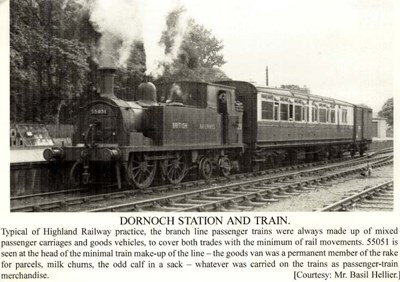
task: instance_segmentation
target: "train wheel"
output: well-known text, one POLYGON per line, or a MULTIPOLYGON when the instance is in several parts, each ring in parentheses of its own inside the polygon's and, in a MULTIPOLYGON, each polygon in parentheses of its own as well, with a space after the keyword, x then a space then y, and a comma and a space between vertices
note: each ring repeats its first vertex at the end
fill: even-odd
POLYGON ((209 179, 211 178, 213 170, 212 164, 210 159, 208 158, 203 158, 200 162, 200 173, 203 178, 208 180, 209 179))
POLYGON ((219 166, 221 175, 226 177, 230 175, 231 167, 231 163, 228 157, 224 156, 225 157, 220 158, 219 162, 219 166))
POLYGON ((171 184, 177 184, 181 182, 185 176, 187 171, 187 166, 186 159, 184 155, 179 155, 179 153, 175 159, 167 160, 165 164, 165 170, 166 176, 168 180, 171 184))
POLYGON ((154 179, 156 171, 156 161, 152 160, 146 160, 144 155, 136 155, 131 157, 128 164, 128 176, 131 183, 136 187, 140 189, 144 189, 149 187, 152 183, 154 179))

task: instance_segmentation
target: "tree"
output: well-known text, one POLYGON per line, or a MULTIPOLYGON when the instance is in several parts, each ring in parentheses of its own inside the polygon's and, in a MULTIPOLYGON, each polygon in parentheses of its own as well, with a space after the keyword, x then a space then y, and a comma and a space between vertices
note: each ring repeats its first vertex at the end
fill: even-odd
POLYGON ((10 85, 11 121, 18 122, 55 122, 55 118, 58 114, 59 106, 65 99, 69 100, 82 92, 85 85, 86 74, 89 69, 87 60, 88 52, 85 46, 75 37, 76 33, 72 32, 77 25, 76 21, 78 12, 80 7, 70 0, 65 7, 62 1, 42 0, 16 0, 10 2, 10 85))
POLYGON ((144 47, 143 42, 137 41, 133 44, 130 55, 127 62, 126 67, 118 69, 115 78, 115 92, 116 96, 122 99, 129 100, 134 100, 134 94, 138 86, 142 81, 145 73, 146 67, 146 59, 144 47))
POLYGON ((381 111, 378 112, 378 116, 381 117, 386 118, 389 126, 392 127, 393 127, 393 108, 394 110, 393 103, 393 98, 389 98, 384 104, 381 110, 381 111))
POLYGON ((211 32, 203 26, 195 23, 192 19, 189 23, 189 32, 183 43, 183 48, 188 53, 196 56, 196 60, 199 66, 199 67, 211 69, 215 67, 220 67, 226 63, 221 52, 223 48, 222 41, 218 40, 211 32))
MULTIPOLYGON (((222 53, 223 46, 222 42, 215 37, 210 30, 206 29, 204 26, 197 24, 192 18, 188 24, 188 31, 184 37, 177 57, 172 63, 164 66, 165 70, 163 76, 158 80, 163 81, 190 80, 201 81, 207 81, 224 80, 229 79, 220 67, 226 63, 222 53)), ((168 49, 171 44, 173 34, 166 32, 163 36, 162 40, 168 49)), ((172 13, 171 17, 178 17, 180 13, 172 13)), ((175 22, 170 19, 170 27, 174 26, 175 22)))

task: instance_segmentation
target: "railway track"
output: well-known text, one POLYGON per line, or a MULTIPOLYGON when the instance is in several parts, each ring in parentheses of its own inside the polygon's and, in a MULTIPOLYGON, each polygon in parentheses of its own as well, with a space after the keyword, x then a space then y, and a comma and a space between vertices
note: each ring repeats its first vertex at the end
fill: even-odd
POLYGON ((365 190, 355 194, 318 210, 318 212, 341 211, 382 211, 393 211, 393 203, 394 199, 393 194, 393 180, 378 184, 365 190))
MULTIPOLYGON (((203 180, 184 183, 177 186, 160 186, 145 192, 138 192, 138 190, 128 190, 101 194, 78 196, 61 199, 41 201, 42 197, 38 197, 38 201, 27 204, 18 204, 12 201, 11 211, 18 212, 64 210, 71 211, 81 210, 81 207, 86 205, 91 207, 109 205, 122 201, 134 201, 130 204, 120 204, 123 205, 132 205, 134 210, 140 210, 144 207, 148 207, 151 203, 164 202, 162 199, 168 198, 169 206, 161 208, 161 205, 155 205, 161 210, 174 210, 173 205, 174 199, 177 195, 189 193, 186 197, 190 196, 190 193, 199 193, 197 192, 208 193, 217 187, 208 186, 227 187, 231 186, 236 187, 246 188, 246 192, 252 193, 257 191, 250 191, 248 187, 258 182, 262 182, 269 184, 276 182, 283 182, 288 179, 294 178, 298 176, 304 177, 315 174, 321 174, 334 168, 337 169, 345 167, 349 165, 357 165, 365 163, 368 159, 367 157, 349 160, 339 164, 326 164, 322 167, 316 167, 316 163, 295 166, 267 171, 262 171, 255 174, 251 173, 237 175, 233 175, 228 178, 218 179, 213 179, 210 183, 203 180), (149 200, 149 194, 145 195, 141 195, 142 200, 136 201, 132 198, 138 198, 139 194, 152 192, 149 200), (166 193, 172 193, 172 195, 155 198, 159 194, 164 194, 166 193), (188 191, 183 193, 179 193, 183 188, 188 191), (224 182, 236 182, 233 184, 224 184, 224 182), (250 177, 254 180, 245 180, 250 177), (289 172, 293 170, 297 170, 294 172, 289 172), (201 188, 205 186, 209 188, 201 188)), ((101 207, 102 211, 125 209, 121 207, 111 209, 107 207, 101 207)), ((181 200, 178 195, 177 205, 189 207, 187 203, 182 204, 181 200)), ((208 201, 201 200, 206 209, 208 201)), ((232 201, 237 202, 240 200, 232 197, 232 201)), ((275 200, 273 199, 264 200, 264 202, 270 202, 275 200)), ((237 195, 237 188, 235 188, 236 197, 237 195)), ((201 206, 196 210, 202 210, 201 206)), ((385 158, 383 155, 379 158, 385 158)), ((279 195, 274 198, 282 196, 283 195, 279 195)), ((256 190, 259 191, 259 186, 256 190)))
MULTIPOLYGON (((339 159, 326 160, 317 162, 300 164, 273 169, 261 170, 256 172, 235 174, 227 177, 215 177, 209 180, 203 180, 187 181, 174 185, 170 184, 153 186, 143 190, 134 190, 139 194, 151 193, 164 190, 184 188, 188 186, 198 186, 204 184, 205 182, 210 183, 220 183, 225 181, 229 181, 237 179, 248 178, 250 177, 268 175, 285 171, 289 171, 305 169, 312 167, 316 167, 330 163, 343 162, 348 160, 352 160, 355 158, 347 157, 339 159)), ((83 188, 69 189, 49 192, 30 194, 14 196, 10 197, 11 202, 15 202, 37 198, 64 196, 73 196, 73 193, 89 193, 91 190, 86 187, 83 188)), ((117 191, 124 193, 133 189, 129 188, 122 190, 116 190, 117 185, 108 184, 98 187, 94 190, 96 194, 108 193, 117 191)), ((388 148, 373 152, 366 156, 358 157, 359 160, 372 156, 380 154, 389 153, 393 151, 393 148, 388 148)))
MULTIPOLYGON (((126 197, 141 196, 152 193, 164 193, 170 191, 186 190, 191 188, 233 181, 260 176, 273 175, 289 171, 302 170, 334 163, 352 160, 350 157, 343 159, 338 159, 295 165, 273 169, 265 170, 249 173, 243 173, 231 175, 227 177, 215 177, 209 180, 202 180, 186 181, 175 185, 169 184, 156 186, 143 190, 134 190, 130 188, 118 190, 111 185, 104 187, 96 187, 96 189, 81 188, 25 195, 11 197, 11 211, 33 211, 50 210, 56 208, 58 204, 60 207, 68 205, 78 204, 88 202, 98 202, 104 200, 117 199, 126 197), (40 204, 45 201, 48 203, 40 204)), ((366 156, 357 158, 362 160, 366 156)))
MULTIPOLYGON (((364 169, 364 164, 348 169, 340 169, 337 171, 311 177, 309 171, 298 173, 296 175, 288 173, 280 176, 254 180, 249 180, 241 183, 221 185, 222 186, 208 188, 167 196, 159 197, 141 201, 137 201, 93 209, 85 211, 94 212, 119 211, 171 211, 175 212, 198 211, 246 211, 269 203, 278 201, 283 198, 294 196, 300 193, 331 185, 327 183, 332 180, 337 181, 343 181, 343 177, 351 174, 358 173, 364 169)), ((392 159, 387 158, 376 161, 370 165, 374 167, 385 165, 391 163, 392 159)))
MULTIPOLYGON (((255 172, 250 172, 235 174, 225 177, 214 177, 208 180, 198 179, 200 180, 191 180, 176 184, 157 185, 143 190, 138 189, 133 191, 131 188, 124 188, 122 191, 117 189, 117 185, 102 185, 91 190, 86 187, 73 189, 68 189, 56 191, 22 195, 14 196, 10 197, 11 202, 15 202, 37 198, 46 198, 61 196, 74 196, 74 194, 88 193, 87 197, 92 190, 92 194, 99 194, 116 192, 119 193, 133 193, 142 194, 166 191, 167 190, 175 190, 188 187, 203 185, 206 183, 220 183, 226 181, 231 181, 237 179, 241 179, 278 173, 284 171, 290 171, 302 169, 306 169, 312 167, 316 167, 330 163, 341 162, 353 159, 347 156, 347 158, 328 160, 310 163, 300 164, 282 167, 274 169, 262 170, 255 172)), ((366 157, 359 157, 359 159, 366 157)))

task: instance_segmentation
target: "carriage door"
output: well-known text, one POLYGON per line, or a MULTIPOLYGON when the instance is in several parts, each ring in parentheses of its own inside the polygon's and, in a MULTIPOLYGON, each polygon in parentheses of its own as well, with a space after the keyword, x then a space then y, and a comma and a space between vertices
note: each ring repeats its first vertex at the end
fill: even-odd
POLYGON ((354 127, 355 137, 355 141, 359 141, 362 140, 362 128, 363 116, 362 109, 358 107, 355 107, 354 110, 355 110, 354 127))
POLYGON ((222 136, 222 144, 226 144, 228 141, 228 93, 225 91, 219 91, 218 94, 218 113, 221 114, 221 118, 222 136))
POLYGON ((371 134, 371 125, 370 127, 372 120, 372 111, 369 109, 363 109, 363 139, 367 139, 365 140, 371 139, 372 135, 371 134))

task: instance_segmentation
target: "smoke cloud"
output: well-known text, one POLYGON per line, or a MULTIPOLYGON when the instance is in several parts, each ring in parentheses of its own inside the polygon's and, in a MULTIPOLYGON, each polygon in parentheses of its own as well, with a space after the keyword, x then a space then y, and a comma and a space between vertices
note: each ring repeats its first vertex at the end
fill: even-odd
POLYGON ((179 0, 99 0, 74 0, 90 10, 90 19, 96 29, 102 36, 100 40, 98 54, 98 62, 101 67, 124 67, 130 55, 131 49, 135 41, 142 41, 144 45, 146 56, 146 73, 155 76, 162 74, 164 63, 170 63, 176 57, 185 32, 187 18, 185 13, 178 13, 176 24, 168 28, 173 29, 172 32, 167 29, 166 19, 169 14, 181 7, 179 0), (167 49, 164 43, 160 40, 164 31, 174 35, 173 45, 167 49))

